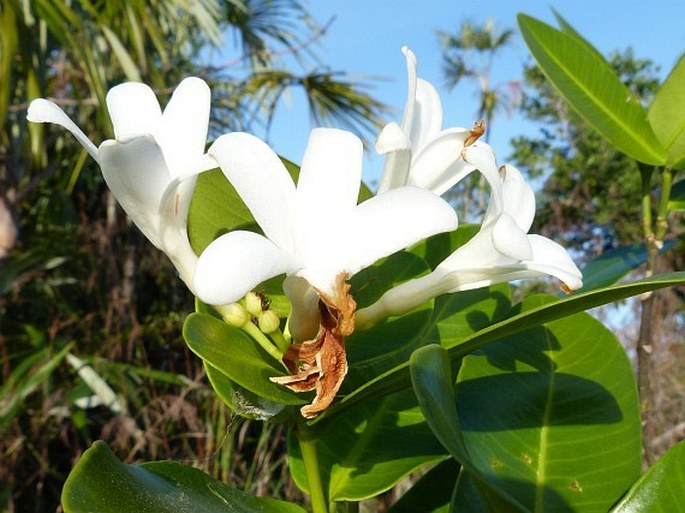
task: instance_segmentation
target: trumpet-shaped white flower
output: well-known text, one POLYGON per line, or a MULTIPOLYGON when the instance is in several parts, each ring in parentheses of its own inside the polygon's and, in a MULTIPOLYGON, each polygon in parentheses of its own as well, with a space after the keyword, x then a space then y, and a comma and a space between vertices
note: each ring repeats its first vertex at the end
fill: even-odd
POLYGON ((297 188, 277 155, 263 142, 249 134, 233 133, 221 136, 209 150, 252 213, 265 235, 242 231, 230 232, 213 241, 201 255, 196 270, 194 284, 200 299, 210 304, 224 304, 236 301, 264 280, 283 273, 289 274, 284 287, 292 303, 291 333, 299 340, 307 340, 319 325, 318 319, 319 297, 336 298, 341 276, 348 277, 378 260, 435 233, 454 230, 457 225, 456 215, 450 206, 432 193, 415 187, 403 187, 386 192, 357 205, 361 179, 362 142, 351 133, 333 129, 314 129, 303 159, 297 188))
MULTIPOLYGON (((388 316, 406 313, 426 301, 441 294, 474 289, 512 280, 548 275, 554 276, 563 282, 563 289, 569 291, 582 287, 582 275, 562 246, 540 235, 528 234, 535 212, 535 200, 533 191, 516 168, 506 165, 500 170, 501 184, 493 192, 491 201, 480 230, 474 237, 437 266, 433 272, 423 277, 406 282, 388 291, 374 304, 357 312, 357 324, 361 327, 367 327, 388 316)), ((480 169, 486 169, 491 173, 498 169, 493 153, 483 148, 469 148, 465 150, 465 159, 480 169)))
MULTIPOLYGON (((401 123, 391 122, 383 128, 376 142, 376 148, 379 153, 387 156, 379 188, 379 193, 403 185, 415 185, 441 195, 476 168, 462 158, 462 150, 477 141, 484 131, 483 123, 479 123, 472 129, 457 127, 442 130, 443 114, 440 98, 434 87, 427 81, 417 77, 417 63, 415 55, 405 46, 402 50, 406 57, 408 80, 408 95, 401 123)), ((497 176, 490 176, 481 170, 493 185, 497 180, 497 176)))
POLYGON ((191 77, 180 82, 163 113, 152 89, 142 83, 125 83, 112 88, 107 94, 107 105, 116 139, 105 141, 97 148, 69 117, 54 103, 45 99, 36 99, 30 105, 27 116, 28 121, 58 124, 70 131, 100 166, 105 180, 112 193, 129 217, 155 246, 167 254, 177 268, 182 279, 190 287, 197 257, 190 246, 187 234, 187 215, 198 172, 216 167, 216 163, 205 154, 210 105, 210 90, 202 79, 191 77))

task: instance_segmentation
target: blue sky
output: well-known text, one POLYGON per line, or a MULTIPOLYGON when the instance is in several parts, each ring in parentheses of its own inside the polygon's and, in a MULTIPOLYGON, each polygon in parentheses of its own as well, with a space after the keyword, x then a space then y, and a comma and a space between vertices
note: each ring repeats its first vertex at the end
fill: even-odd
MULTIPOLYGON (((556 10, 604 54, 631 46, 638 58, 650 58, 660 66, 663 79, 685 49, 685 0, 662 0, 650 3, 636 0, 554 0, 546 2, 538 0, 473 0, 469 2, 441 0, 414 1, 404 0, 311 0, 305 4, 319 23, 324 24, 334 17, 328 32, 315 47, 320 59, 334 70, 343 70, 361 79, 379 78, 371 91, 378 99, 398 110, 392 119, 399 119, 406 97, 406 67, 400 49, 405 43, 416 53, 419 63, 419 75, 435 84, 442 96, 445 126, 471 126, 475 118, 477 104, 474 89, 465 82, 447 94, 441 73, 440 48, 436 34, 438 30, 456 32, 464 18, 479 22, 491 18, 502 27, 517 29, 516 14, 521 12, 556 25, 550 6, 556 10)), ((279 109, 268 140, 277 152, 296 162, 301 161, 310 128, 306 105, 302 97, 294 93, 287 104, 279 109)), ((531 58, 518 32, 513 44, 502 52, 494 63, 492 83, 497 84, 520 78, 523 65, 531 58)), ((493 124, 490 143, 496 148, 500 162, 504 162, 509 152, 508 142, 511 137, 534 128, 517 118, 501 114, 493 124)), ((378 180, 383 160, 371 151, 365 158, 364 176, 367 182, 378 180)))

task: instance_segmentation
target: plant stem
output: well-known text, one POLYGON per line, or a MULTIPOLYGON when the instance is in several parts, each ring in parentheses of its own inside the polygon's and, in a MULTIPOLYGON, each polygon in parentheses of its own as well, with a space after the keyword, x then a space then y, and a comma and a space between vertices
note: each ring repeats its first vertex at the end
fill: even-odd
POLYGON ((309 489, 312 508, 313 513, 328 513, 328 504, 323 487, 319 470, 317 448, 316 450, 317 439, 313 437, 307 428, 301 427, 296 429, 296 434, 299 442, 306 475, 309 489))
MULTIPOLYGON (((654 295, 650 292, 641 295, 641 313, 639 335, 637 347, 638 363, 638 382, 643 418, 643 439, 644 459, 646 464, 650 465, 654 460, 655 455, 652 446, 652 442, 656 435, 656 427, 653 409, 653 385, 651 379, 651 366, 653 347, 653 334, 652 329, 653 321, 654 295)), ((668 226, 668 202, 670 195, 672 183, 672 172, 669 168, 661 171, 662 184, 657 209, 656 224, 652 217, 651 185, 652 169, 642 169, 642 206, 643 232, 647 253, 647 267, 645 273, 646 277, 652 276, 656 271, 658 255, 663 245, 668 226)))
POLYGON ((256 326, 251 321, 247 321, 241 328, 247 333, 270 355, 280 363, 282 363, 283 354, 265 334, 256 326))

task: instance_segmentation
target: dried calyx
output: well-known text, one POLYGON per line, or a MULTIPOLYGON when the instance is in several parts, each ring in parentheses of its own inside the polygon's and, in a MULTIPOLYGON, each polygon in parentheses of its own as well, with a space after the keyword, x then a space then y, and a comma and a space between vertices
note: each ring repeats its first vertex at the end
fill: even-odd
POLYGON ((291 345, 284 355, 283 362, 292 374, 288 376, 269 378, 275 382, 297 392, 305 392, 316 391, 316 395, 312 403, 301 408, 301 414, 309 420, 327 409, 334 399, 343 381, 348 369, 344 339, 354 331, 354 319, 356 304, 349 294, 349 287, 342 274, 337 281, 334 296, 331 297, 321 294, 319 301, 320 323, 318 334, 314 339, 291 345))

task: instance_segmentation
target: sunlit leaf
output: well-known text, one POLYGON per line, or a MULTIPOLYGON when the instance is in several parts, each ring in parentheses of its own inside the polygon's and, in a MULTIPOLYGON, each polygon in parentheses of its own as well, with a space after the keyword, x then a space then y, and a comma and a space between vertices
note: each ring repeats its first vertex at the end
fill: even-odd
MULTIPOLYGON (((580 313, 498 341, 464 358, 459 372, 456 391, 456 403, 463 440, 475 467, 490 483, 514 497, 530 511, 538 512, 571 511, 605 512, 641 474, 641 423, 637 393, 632 367, 623 348, 612 333, 589 315, 580 313)), ((525 302, 533 306, 540 300, 534 297, 525 302)))
POLYGON ((685 88, 685 56, 682 56, 658 90, 654 99, 648 110, 648 119, 657 137, 668 153, 668 165, 680 170, 685 164, 685 99, 682 92, 685 88))
POLYGON ((525 42, 543 72, 569 104, 594 128, 618 149, 636 160, 655 165, 662 165, 667 161, 666 152, 656 137, 639 101, 617 77, 607 62, 574 37, 526 15, 519 14, 518 19, 521 32, 525 42))
POLYGON ((683 511, 683 497, 685 497, 685 440, 673 447, 640 478, 615 508, 610 511, 614 513, 669 513, 683 511))
MULTIPOLYGON (((629 283, 599 289, 562 298, 550 304, 543 305, 517 314, 470 335, 440 340, 441 344, 448 349, 451 361, 455 361, 489 343, 545 323, 596 307, 649 291, 685 283, 685 272, 676 272, 663 274, 629 283)), ((410 388, 409 363, 401 364, 366 383, 350 393, 338 403, 333 405, 324 415, 309 422, 314 425, 329 416, 338 415, 355 404, 371 397, 376 397, 410 388)), ((449 312, 444 312, 442 322, 449 322, 449 312)))
POLYGON ((281 366, 244 332, 212 316, 201 313, 195 313, 187 316, 183 329, 183 335, 189 348, 207 363, 219 371, 240 386, 269 401, 286 405, 297 405, 307 403, 306 396, 298 394, 270 381, 268 377, 287 375, 286 369, 281 366))

